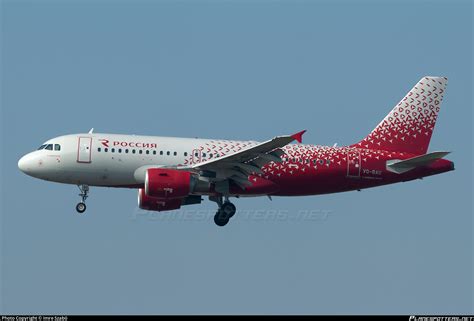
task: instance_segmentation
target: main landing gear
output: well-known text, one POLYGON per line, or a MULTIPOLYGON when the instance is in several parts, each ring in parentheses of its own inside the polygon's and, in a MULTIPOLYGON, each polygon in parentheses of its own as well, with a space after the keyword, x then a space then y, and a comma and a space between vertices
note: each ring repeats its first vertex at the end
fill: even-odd
POLYGON ((83 200, 76 205, 76 210, 78 213, 82 213, 85 212, 86 208, 86 206, 85 202, 88 196, 89 188, 89 186, 84 184, 80 185, 78 185, 79 190, 80 188, 80 193, 79 195, 82 199, 83 200))
POLYGON ((224 203, 223 201, 223 197, 221 196, 212 196, 208 199, 217 203, 219 207, 216 214, 215 213, 214 220, 215 224, 219 226, 225 226, 229 221, 235 214, 236 212, 236 208, 234 204, 230 202, 227 196, 226 195, 224 203))

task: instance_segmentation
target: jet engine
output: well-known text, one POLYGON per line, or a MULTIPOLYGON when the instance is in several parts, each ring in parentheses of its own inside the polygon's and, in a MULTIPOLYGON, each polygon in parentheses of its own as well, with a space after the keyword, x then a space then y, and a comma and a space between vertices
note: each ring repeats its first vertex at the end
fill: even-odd
POLYGON ((193 192, 197 180, 190 172, 171 169, 152 168, 147 170, 145 177, 145 181, 144 188, 146 196, 155 198, 159 198, 166 201, 184 198, 193 192))
POLYGON ((138 194, 138 202, 139 208, 146 210, 153 211, 165 211, 177 209, 181 207, 183 199, 181 198, 167 200, 160 198, 153 197, 147 196, 143 188, 140 188, 138 194))

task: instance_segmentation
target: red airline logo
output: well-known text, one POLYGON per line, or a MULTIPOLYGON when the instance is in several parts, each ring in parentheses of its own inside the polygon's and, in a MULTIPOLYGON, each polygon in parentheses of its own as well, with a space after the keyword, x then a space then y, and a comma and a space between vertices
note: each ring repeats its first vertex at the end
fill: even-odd
POLYGON ((109 140, 105 139, 99 139, 99 140, 102 144, 103 146, 108 147, 109 147, 109 140))

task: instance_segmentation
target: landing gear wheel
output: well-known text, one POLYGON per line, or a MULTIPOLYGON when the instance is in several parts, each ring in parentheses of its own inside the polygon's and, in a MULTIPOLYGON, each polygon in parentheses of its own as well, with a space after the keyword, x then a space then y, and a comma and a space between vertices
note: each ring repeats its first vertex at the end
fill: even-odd
POLYGON ((85 212, 86 208, 86 206, 85 202, 88 196, 89 188, 89 186, 84 184, 80 185, 78 185, 80 192, 79 196, 81 197, 82 201, 77 204, 76 206, 76 210, 78 213, 82 213, 85 212))
POLYGON ((212 196, 209 196, 209 200, 217 203, 218 205, 218 210, 215 216, 214 217, 214 221, 216 225, 221 226, 225 226, 229 221, 235 214, 236 213, 236 209, 235 205, 230 202, 229 201, 229 197, 225 195, 225 201, 223 201, 223 195, 216 195, 212 196))
POLYGON ((230 217, 228 216, 220 210, 218 210, 214 217, 214 221, 216 225, 221 226, 221 227, 226 225, 229 221, 230 217))
POLYGON ((76 206, 76 210, 78 213, 82 213, 85 212, 86 208, 86 204, 82 202, 78 203, 76 206))
POLYGON ((224 202, 221 207, 220 210, 221 211, 226 215, 229 219, 234 216, 236 212, 236 208, 235 205, 229 202, 224 202))

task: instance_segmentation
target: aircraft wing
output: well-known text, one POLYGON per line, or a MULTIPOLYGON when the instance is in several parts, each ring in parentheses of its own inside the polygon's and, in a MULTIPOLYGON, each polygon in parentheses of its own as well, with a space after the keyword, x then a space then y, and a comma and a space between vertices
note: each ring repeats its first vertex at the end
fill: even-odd
POLYGON ((301 143, 302 136, 306 131, 305 130, 292 135, 278 136, 272 139, 234 153, 229 154, 224 156, 199 163, 189 167, 197 171, 216 173, 216 181, 231 180, 242 188, 251 184, 247 177, 253 173, 262 173, 261 168, 269 162, 281 162, 281 157, 284 153, 280 148, 295 140, 301 143))

